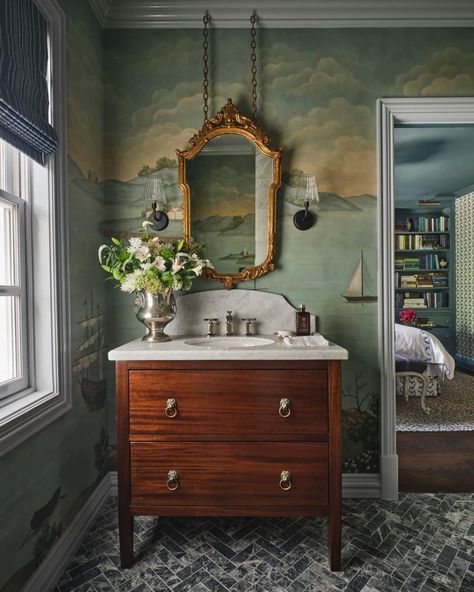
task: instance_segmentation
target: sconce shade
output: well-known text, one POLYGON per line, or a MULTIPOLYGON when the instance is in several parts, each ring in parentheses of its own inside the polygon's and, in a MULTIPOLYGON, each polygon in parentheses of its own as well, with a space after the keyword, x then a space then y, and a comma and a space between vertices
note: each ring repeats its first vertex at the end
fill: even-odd
POLYGON ((319 202, 319 194, 316 183, 315 176, 311 175, 304 175, 301 177, 301 181, 298 188, 297 199, 304 202, 319 202))
POLYGON ((158 204, 166 204, 167 202, 161 178, 154 176, 149 176, 145 178, 144 195, 145 201, 158 204))
POLYGON ((304 203, 304 209, 297 211, 293 218, 293 222, 296 228, 300 230, 307 230, 313 226, 314 222, 314 215, 308 210, 310 202, 319 203, 319 193, 316 185, 316 181, 314 175, 302 175, 298 188, 297 199, 304 203))
POLYGON ((163 230, 169 225, 169 219, 167 214, 164 210, 166 206, 167 202, 161 178, 155 176, 149 176, 145 178, 144 197, 145 202, 151 204, 153 212, 148 216, 148 220, 153 224, 153 229, 157 231, 163 230))

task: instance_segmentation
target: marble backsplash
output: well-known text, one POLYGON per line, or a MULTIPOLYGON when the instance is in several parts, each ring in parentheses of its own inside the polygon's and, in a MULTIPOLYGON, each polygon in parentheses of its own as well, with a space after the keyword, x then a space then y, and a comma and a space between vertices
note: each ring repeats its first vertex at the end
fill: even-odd
MULTIPOLYGON (((228 311, 232 311, 234 322, 234 334, 245 334, 245 323, 242 318, 255 318, 255 334, 269 335, 278 330, 295 330, 296 318, 296 310, 282 295, 254 290, 235 289, 228 291, 221 290, 187 293, 177 297, 177 316, 166 328, 166 332, 170 335, 205 335, 207 330, 207 324, 204 318, 215 318, 220 319, 216 335, 224 335, 226 331, 225 317, 228 311)), ((311 314, 311 331, 315 330, 316 320, 315 316, 311 314)))

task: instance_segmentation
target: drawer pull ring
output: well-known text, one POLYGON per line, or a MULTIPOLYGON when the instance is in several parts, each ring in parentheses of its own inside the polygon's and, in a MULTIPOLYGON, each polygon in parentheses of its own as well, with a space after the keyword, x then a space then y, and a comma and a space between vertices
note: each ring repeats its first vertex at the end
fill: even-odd
POLYGON ((168 472, 167 479, 167 485, 168 489, 172 491, 176 490, 179 486, 179 476, 176 470, 171 470, 168 472))
POLYGON ((165 413, 169 418, 173 418, 178 415, 177 403, 175 399, 171 398, 166 401, 165 413))
POLYGON ((292 477, 290 471, 284 470, 283 470, 280 475, 280 481, 279 485, 282 490, 286 491, 291 489, 293 485, 292 481, 292 477))
POLYGON ((282 398, 280 401, 279 411, 279 415, 282 417, 288 417, 291 413, 291 403, 289 399, 287 398, 282 398))

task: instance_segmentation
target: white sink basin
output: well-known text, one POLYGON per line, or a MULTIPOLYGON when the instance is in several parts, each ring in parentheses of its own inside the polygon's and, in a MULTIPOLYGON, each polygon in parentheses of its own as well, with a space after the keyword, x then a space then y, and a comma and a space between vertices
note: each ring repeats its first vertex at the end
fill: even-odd
POLYGON ((269 345, 274 343, 273 339, 259 337, 245 336, 231 336, 227 337, 214 337, 190 339, 184 342, 188 345, 210 349, 225 350, 239 348, 249 348, 269 345))

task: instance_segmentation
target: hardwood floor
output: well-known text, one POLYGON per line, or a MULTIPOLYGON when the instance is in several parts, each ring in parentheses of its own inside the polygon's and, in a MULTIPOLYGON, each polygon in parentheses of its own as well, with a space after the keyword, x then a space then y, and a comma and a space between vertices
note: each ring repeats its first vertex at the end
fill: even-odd
POLYGON ((453 493, 474 492, 474 431, 462 432, 397 432, 397 447, 399 462, 399 491, 404 492, 448 492, 453 493))

